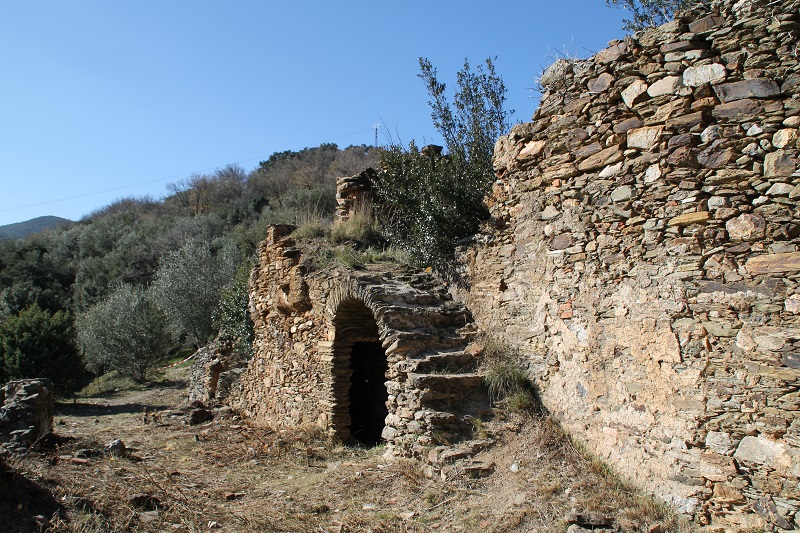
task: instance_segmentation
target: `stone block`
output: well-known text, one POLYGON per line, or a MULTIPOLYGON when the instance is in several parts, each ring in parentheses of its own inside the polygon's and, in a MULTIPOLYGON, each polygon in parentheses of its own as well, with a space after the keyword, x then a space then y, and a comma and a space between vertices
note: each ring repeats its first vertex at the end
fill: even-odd
POLYGON ((750 79, 729 83, 720 84, 713 87, 718 98, 724 103, 750 98, 768 98, 780 94, 780 89, 774 81, 767 79, 750 79))
POLYGON ((738 461, 751 464, 761 464, 773 462, 778 457, 786 453, 784 445, 762 436, 745 436, 740 442, 733 457, 738 461))
POLYGON ((663 130, 663 126, 656 126, 652 127, 647 127, 632 129, 627 132, 627 144, 628 148, 638 148, 647 151, 651 151, 659 142, 663 130))
POLYGON ((800 252, 792 252, 790 253, 784 253, 761 255, 752 257, 745 263, 745 267, 750 273, 755 275, 762 274, 790 272, 795 272, 800 271, 800 252))
POLYGON ((720 104, 712 109, 712 115, 719 121, 727 121, 742 122, 748 120, 753 120, 762 115, 764 111, 764 107, 762 103, 756 100, 750 99, 742 99, 731 102, 720 104))
POLYGON ((622 91, 621 95, 625 103, 629 108, 633 108, 635 104, 644 99, 648 95, 646 94, 648 87, 647 83, 642 80, 637 80, 622 91))
POLYGON ((53 411, 54 407, 53 386, 49 379, 42 379, 15 380, 6 384, 2 392, 3 404, 0 408, 0 439, 9 449, 28 448, 44 437, 52 433, 53 411))
POLYGON ((621 161, 623 157, 623 153, 618 146, 611 146, 589 157, 578 164, 578 170, 583 171, 599 169, 607 165, 621 161))
POLYGON ((715 14, 710 14, 695 21, 689 24, 689 31, 696 34, 701 34, 706 33, 718 27, 726 22, 726 18, 715 14))
POLYGON ((621 121, 614 124, 613 131, 616 133, 623 133, 627 131, 632 129, 641 127, 643 124, 641 120, 637 117, 632 117, 621 121))
POLYGON ((726 229, 731 239, 736 240, 748 241, 763 238, 766 231, 766 222, 764 218, 757 214, 746 213, 731 219, 726 222, 726 229))
POLYGON ((683 84, 689 87, 698 87, 710 83, 723 81, 727 76, 726 68, 722 64, 716 63, 687 68, 683 74, 683 84))
POLYGON ((772 144, 775 148, 781 149, 786 148, 791 148, 796 145, 798 138, 798 133, 797 129, 787 128, 779 130, 773 135, 772 144))
POLYGON ((706 222, 711 218, 711 214, 707 211, 701 211, 697 212, 693 212, 687 213, 674 217, 668 221, 667 225, 671 227, 676 226, 680 227, 698 223, 706 222))
POLYGON ((518 160, 527 160, 532 159, 540 155, 543 151, 546 145, 546 141, 542 140, 535 140, 527 143, 520 151, 517 157, 518 160))
POLYGON ((678 76, 668 76, 653 83, 647 90, 648 95, 653 98, 668 94, 676 94, 680 89, 684 87, 682 77, 678 76))
POLYGON ((596 94, 601 93, 605 91, 613 84, 614 80, 614 76, 609 73, 602 73, 599 77, 595 78, 589 80, 587 85, 589 93, 596 94))
POLYGON ((792 152, 781 150, 766 154, 764 161, 764 177, 786 177, 790 176, 795 172, 796 162, 792 152))
POLYGON ((605 64, 614 62, 628 53, 627 43, 621 42, 602 50, 595 55, 595 60, 599 63, 605 64))

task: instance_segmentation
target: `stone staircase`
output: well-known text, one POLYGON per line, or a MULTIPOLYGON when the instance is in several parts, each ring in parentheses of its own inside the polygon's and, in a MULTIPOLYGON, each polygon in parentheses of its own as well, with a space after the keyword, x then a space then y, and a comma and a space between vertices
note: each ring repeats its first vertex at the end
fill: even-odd
POLYGON ((374 307, 381 331, 389 365, 388 381, 390 410, 383 436, 395 450, 404 454, 423 455, 433 446, 449 444, 470 438, 473 432, 473 419, 483 417, 489 409, 489 401, 479 369, 481 347, 475 342, 478 332, 467 309, 453 300, 444 288, 431 282, 432 278, 426 275, 411 274, 400 279, 382 281, 380 302, 374 307))

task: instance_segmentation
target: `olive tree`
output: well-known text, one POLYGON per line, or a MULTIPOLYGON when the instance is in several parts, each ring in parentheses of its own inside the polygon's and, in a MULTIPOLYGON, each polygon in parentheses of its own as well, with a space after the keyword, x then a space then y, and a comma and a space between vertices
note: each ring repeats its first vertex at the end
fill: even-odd
POLYGON ((383 219, 384 231, 392 243, 405 251, 416 266, 433 267, 443 273, 450 269, 458 241, 476 232, 480 223, 487 215, 482 199, 494 180, 492 165, 493 148, 498 137, 509 130, 512 111, 504 108, 506 89, 490 58, 473 71, 467 61, 457 75, 457 85, 452 104, 447 96, 446 85, 438 79, 436 70, 426 58, 420 58, 420 77, 427 88, 433 123, 443 138, 447 149, 445 155, 436 150, 421 150, 412 142, 408 148, 395 144, 382 154, 375 182, 377 208, 383 219))
POLYGON ((238 254, 231 242, 218 242, 216 247, 207 242, 191 240, 179 249, 163 258, 154 283, 151 288, 155 300, 163 311, 172 327, 174 335, 178 338, 184 337, 198 347, 206 343, 215 332, 213 316, 220 302, 220 292, 233 278, 238 260, 238 254))
POLYGON ((143 381, 158 359, 162 358, 170 347, 171 341, 166 318, 146 288, 122 283, 104 300, 94 305, 77 318, 77 337, 84 354, 87 367, 96 374, 109 370, 115 370, 136 380, 143 381))

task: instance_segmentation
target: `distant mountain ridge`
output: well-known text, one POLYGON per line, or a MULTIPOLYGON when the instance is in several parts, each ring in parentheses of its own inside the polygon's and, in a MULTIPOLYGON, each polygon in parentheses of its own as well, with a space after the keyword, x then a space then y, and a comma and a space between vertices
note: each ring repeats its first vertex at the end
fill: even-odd
POLYGON ((19 239, 41 231, 45 229, 73 222, 71 220, 55 216, 43 216, 21 222, 0 226, 0 240, 19 239))

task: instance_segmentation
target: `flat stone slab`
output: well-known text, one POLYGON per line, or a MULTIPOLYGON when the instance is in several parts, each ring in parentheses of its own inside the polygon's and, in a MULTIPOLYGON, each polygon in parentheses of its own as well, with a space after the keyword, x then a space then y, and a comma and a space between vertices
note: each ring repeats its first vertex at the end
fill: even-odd
POLYGON ((721 81, 725 80, 727 75, 725 67, 721 64, 717 63, 712 64, 690 67, 685 70, 683 74, 683 84, 689 87, 698 87, 710 83, 721 81))
POLYGON ((710 212, 706 211, 686 213, 677 216, 669 220, 668 226, 686 226, 697 223, 705 222, 711 218, 710 212))
POLYGON ((790 253, 767 254, 753 257, 746 262, 745 267, 751 274, 762 274, 800 271, 800 252, 788 252, 790 253))
POLYGON ((724 103, 750 98, 768 98, 780 94, 780 89, 776 82, 765 78, 760 78, 715 85, 714 90, 720 100, 724 103))

